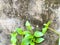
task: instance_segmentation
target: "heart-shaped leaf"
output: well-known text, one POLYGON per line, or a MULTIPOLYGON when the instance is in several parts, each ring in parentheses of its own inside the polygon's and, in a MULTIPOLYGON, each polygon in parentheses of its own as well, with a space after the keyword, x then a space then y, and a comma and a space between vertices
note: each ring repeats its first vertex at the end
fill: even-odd
POLYGON ((34 34, 35 37, 39 37, 43 36, 43 33, 38 31, 37 30, 34 34))

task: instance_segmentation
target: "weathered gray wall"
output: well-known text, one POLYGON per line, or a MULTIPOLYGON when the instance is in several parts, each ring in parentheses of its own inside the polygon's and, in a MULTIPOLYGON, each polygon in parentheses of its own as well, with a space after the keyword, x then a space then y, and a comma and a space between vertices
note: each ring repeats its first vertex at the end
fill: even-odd
MULTIPOLYGON (((38 25, 40 29, 41 29, 41 28, 43 24, 44 23, 48 21, 48 20, 52 20, 52 22, 51 27, 60 31, 60 23, 59 25, 60 21, 60 0, 0 0, 0 45, 10 45, 10 40, 9 36, 10 38, 9 33, 10 35, 11 31, 14 31, 16 27, 22 27, 24 30, 24 24, 26 20, 29 20, 33 27, 34 25, 34 28, 37 24, 38 25)), ((57 37, 53 32, 51 33, 52 32, 48 32, 45 36, 46 41, 43 42, 42 45, 46 45, 44 44, 49 45, 54 45, 56 41, 57 37), (52 34, 52 38, 51 36, 52 34)))

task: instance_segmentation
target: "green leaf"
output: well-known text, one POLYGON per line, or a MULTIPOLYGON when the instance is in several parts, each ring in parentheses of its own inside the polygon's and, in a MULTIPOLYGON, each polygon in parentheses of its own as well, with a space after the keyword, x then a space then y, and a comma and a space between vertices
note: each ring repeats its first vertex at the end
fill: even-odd
POLYGON ((16 37, 11 37, 11 43, 14 44, 18 41, 17 40, 16 37))
POLYGON ((59 44, 57 45, 60 45, 60 36, 59 39, 59 44))
POLYGON ((29 45, 30 41, 31 40, 29 40, 26 38, 25 37, 22 41, 21 45, 29 45))
POLYGON ((42 33, 45 34, 48 28, 49 27, 44 27, 46 28, 42 28, 42 33))
POLYGON ((26 29, 28 30, 32 30, 32 26, 27 26, 26 29))
POLYGON ((42 33, 45 34, 51 22, 52 21, 49 21, 45 24, 43 25, 46 27, 42 28, 42 33))
POLYGON ((46 27, 48 27, 50 25, 51 21, 49 21, 45 24, 43 25, 46 27))
POLYGON ((17 45, 13 43, 12 45, 17 45))
POLYGON ((35 42, 35 37, 33 37, 32 41, 35 42))
POLYGON ((29 39, 33 38, 33 35, 29 34, 27 34, 26 33, 25 38, 29 39))
POLYGON ((48 21, 47 24, 47 26, 49 26, 51 22, 52 21, 48 21))
POLYGON ((30 42, 30 45, 35 45, 35 43, 34 42, 30 42))
POLYGON ((37 30, 34 34, 35 37, 39 37, 43 36, 43 33, 38 31, 37 30))
POLYGON ((37 38, 36 41, 36 43, 40 43, 44 41, 44 38, 37 38))
POLYGON ((22 28, 16 28, 17 33, 19 34, 23 34, 23 32, 22 28))
POLYGON ((26 35, 27 34, 31 34, 30 31, 24 31, 23 34, 26 35))
POLYGON ((25 26, 30 26, 29 20, 28 22, 27 20, 25 26))
POLYGON ((11 43, 14 44, 16 43, 17 39, 16 38, 17 34, 18 33, 14 32, 12 33, 11 34, 11 43))
POLYGON ((32 27, 28 21, 27 20, 25 25, 27 30, 32 30, 32 27))
POLYGON ((15 33, 14 31, 12 34, 11 32, 11 37, 16 37, 17 35, 16 31, 15 33))

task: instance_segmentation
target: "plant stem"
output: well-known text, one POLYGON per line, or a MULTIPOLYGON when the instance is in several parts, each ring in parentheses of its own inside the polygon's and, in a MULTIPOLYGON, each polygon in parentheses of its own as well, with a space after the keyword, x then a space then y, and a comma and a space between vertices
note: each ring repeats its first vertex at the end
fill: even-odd
POLYGON ((49 27, 48 29, 52 31, 58 35, 59 36, 59 40, 58 45, 60 45, 60 33, 56 32, 57 31, 49 27))
POLYGON ((60 36, 60 33, 56 32, 57 31, 49 27, 48 29, 52 31, 58 35, 60 36))

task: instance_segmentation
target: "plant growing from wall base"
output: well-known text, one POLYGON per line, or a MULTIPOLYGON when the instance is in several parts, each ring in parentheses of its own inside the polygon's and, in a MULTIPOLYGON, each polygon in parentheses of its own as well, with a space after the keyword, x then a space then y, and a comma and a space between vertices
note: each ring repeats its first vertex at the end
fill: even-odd
POLYGON ((42 35, 43 37, 46 32, 49 26, 50 22, 50 21, 47 23, 43 25, 46 26, 42 28, 42 33, 41 31, 37 31, 37 29, 35 32, 31 33, 32 30, 33 32, 31 24, 27 21, 26 22, 25 27, 26 25, 26 30, 24 30, 21 28, 16 28, 16 32, 11 33, 11 41, 12 45, 16 45, 17 40, 16 36, 17 38, 17 34, 21 35, 22 36, 22 40, 21 44, 18 45, 35 45, 35 43, 40 43, 44 41, 44 37, 43 39, 42 35))

